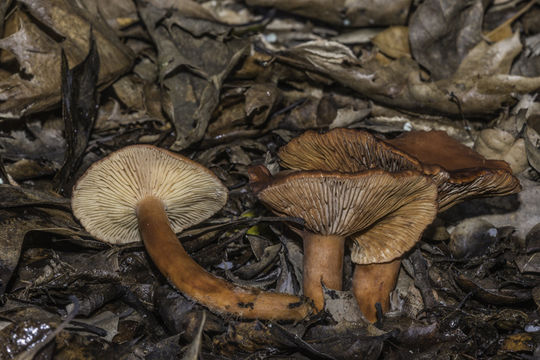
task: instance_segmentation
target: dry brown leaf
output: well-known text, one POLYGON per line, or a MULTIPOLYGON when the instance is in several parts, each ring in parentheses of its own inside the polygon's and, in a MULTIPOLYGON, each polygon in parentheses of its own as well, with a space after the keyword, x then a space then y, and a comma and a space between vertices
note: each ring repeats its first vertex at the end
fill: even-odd
POLYGON ((404 24, 407 18, 411 0, 377 0, 373 1, 367 0, 339 0, 335 1, 317 0, 248 0, 247 4, 251 6, 263 6, 272 7, 306 17, 320 20, 327 23, 339 26, 347 26, 356 27, 382 25, 397 25, 404 24))
POLYGON ((7 78, 0 80, 0 117, 15 118, 51 108, 56 105, 60 99, 60 54, 62 47, 65 51, 71 67, 82 61, 88 52, 91 27, 95 37, 101 62, 98 84, 103 88, 108 85, 131 66, 133 58, 131 51, 120 42, 106 25, 95 19, 87 18, 88 14, 80 10, 73 2, 66 0, 20 0, 32 18, 28 17, 19 10, 19 27, 18 31, 0 40, 0 47, 10 51, 16 56, 21 70, 7 78), (32 19, 33 17, 39 21, 39 27, 32 19), (47 34, 41 27, 47 28, 47 34))
POLYGON ((179 11, 169 11, 146 4, 138 10, 158 50, 159 74, 163 100, 162 107, 175 126, 176 132, 175 142, 171 146, 171 150, 178 151, 184 149, 203 138, 211 116, 219 101, 219 94, 223 80, 247 51, 247 44, 246 40, 229 37, 231 28, 223 24, 185 16, 179 11))
POLYGON ((415 60, 429 71, 434 81, 448 78, 455 72, 462 60, 467 54, 481 39, 481 32, 484 10, 484 3, 480 0, 459 0, 449 1, 427 0, 422 2, 411 16, 409 23, 409 32, 411 51, 415 60))
POLYGON ((532 7, 536 2, 536 0, 532 0, 514 15, 496 28, 483 36, 487 39, 486 40, 494 42, 502 40, 511 37, 513 33, 511 26, 512 23, 520 17, 532 7))
POLYGON ((408 28, 405 26, 392 26, 382 32, 378 34, 373 38, 372 43, 378 47, 380 51, 389 56, 393 58, 407 57, 411 57, 410 49, 409 45, 408 28))
POLYGON ((451 78, 433 82, 421 80, 421 71, 415 62, 407 58, 400 58, 387 65, 382 64, 372 57, 361 61, 353 54, 349 48, 336 42, 324 41, 316 41, 305 43, 282 53, 278 60, 307 71, 316 72, 356 91, 365 96, 384 104, 418 112, 436 113, 471 116, 486 116, 499 111, 502 107, 515 102, 516 94, 523 94, 540 90, 540 77, 530 77, 514 76, 508 74, 512 59, 520 52, 521 44, 517 32, 512 38, 490 45, 484 42, 479 43, 464 59, 455 75, 451 78))
POLYGON ((517 139, 509 133, 501 129, 495 128, 491 128, 489 129, 485 129, 480 132, 475 143, 474 149, 487 159, 497 159, 506 161, 511 167, 514 173, 518 173, 524 170, 528 166, 526 153, 525 152, 525 143, 523 139, 517 139))

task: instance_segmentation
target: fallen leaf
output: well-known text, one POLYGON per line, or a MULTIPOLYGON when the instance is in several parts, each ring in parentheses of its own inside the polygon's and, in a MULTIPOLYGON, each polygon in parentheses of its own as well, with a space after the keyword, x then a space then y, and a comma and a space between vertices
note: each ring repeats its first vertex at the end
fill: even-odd
POLYGON ((157 46, 160 66, 160 79, 163 95, 170 100, 164 104, 164 109, 174 124, 176 131, 176 141, 171 145, 171 149, 177 151, 184 149, 203 138, 211 116, 219 101, 219 93, 223 80, 245 53, 247 49, 247 43, 241 39, 228 38, 227 34, 232 30, 228 26, 203 19, 188 18, 178 11, 172 12, 145 4, 139 8, 141 17, 157 46))
POLYGON ((411 2, 410 0, 400 0, 396 1, 380 0, 373 1, 367 0, 341 0, 335 1, 313 0, 248 0, 247 4, 251 6, 261 6, 274 7, 280 10, 290 12, 299 15, 320 20, 327 23, 339 26, 364 27, 378 25, 396 25, 403 24, 406 20, 411 2))
POLYGON ((100 69, 98 83, 101 88, 105 87, 130 68, 133 60, 133 53, 117 39, 113 31, 96 19, 90 19, 76 4, 66 0, 19 0, 30 16, 18 9, 19 27, 16 32, 0 40, 0 47, 14 53, 22 71, 12 75, 8 78, 0 80, 0 116, 6 118, 17 118, 54 107, 60 100, 61 79, 59 74, 61 48, 65 49, 70 64, 79 64, 84 58, 89 50, 90 29, 93 29, 102 65, 100 69), (39 24, 31 20, 35 18, 39 24))
POLYGON ((60 193, 71 195, 71 188, 75 182, 75 175, 87 146, 97 115, 98 106, 97 85, 97 78, 100 67, 100 61, 93 35, 90 40, 90 49, 86 58, 72 69, 68 68, 67 59, 62 51, 62 110, 67 147, 65 153, 63 165, 53 180, 55 190, 60 193))
POLYGON ((379 33, 372 39, 372 43, 375 45, 386 55, 393 58, 407 57, 411 57, 411 54, 409 44, 408 28, 404 26, 392 26, 379 33))
POLYGON ((409 34, 411 49, 414 58, 419 64, 428 69, 434 81, 450 77, 457 69, 462 61, 468 53, 481 39, 481 29, 484 10, 484 6, 481 0, 462 0, 447 2, 442 2, 435 0, 428 0, 419 5, 411 17, 409 24, 409 34))
POLYGON ((375 56, 360 60, 345 46, 335 42, 321 41, 308 42, 286 51, 277 56, 278 60, 301 69, 319 73, 372 99, 384 104, 418 112, 437 113, 471 116, 486 116, 499 111, 502 107, 515 102, 515 95, 536 91, 540 86, 540 77, 531 78, 511 75, 507 73, 512 60, 521 48, 518 32, 513 37, 491 45, 481 42, 469 52, 452 78, 432 82, 422 80, 419 66, 409 58, 400 58, 386 65, 379 63, 375 56))
POLYGON ((501 129, 495 128, 481 130, 475 142, 474 148, 479 154, 483 155, 486 159, 499 160, 505 160, 510 166, 514 174, 519 173, 526 169, 528 165, 525 150, 525 143, 523 139, 517 139, 509 133, 501 129))

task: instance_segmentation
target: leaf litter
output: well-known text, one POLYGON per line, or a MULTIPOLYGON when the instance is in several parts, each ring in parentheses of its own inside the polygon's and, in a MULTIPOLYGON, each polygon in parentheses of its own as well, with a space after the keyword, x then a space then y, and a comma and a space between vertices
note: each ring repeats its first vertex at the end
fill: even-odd
POLYGON ((458 1, 442 4, 436 1, 260 1, 117 1, 13 0, 0 3, 0 305, 0 358, 187 358, 278 358, 357 359, 431 358, 530 359, 540 356, 540 240, 539 132, 540 47, 539 6, 535 1, 458 1), (283 223, 287 221, 302 224, 302 219, 275 217, 257 201, 249 186, 248 167, 263 164, 274 173, 279 170, 277 150, 306 129, 326 130, 337 127, 366 129, 380 137, 392 138, 408 130, 442 130, 490 159, 506 160, 520 180, 523 192, 505 197, 468 200, 440 214, 415 248, 404 257, 388 313, 373 324, 366 323, 350 291, 352 268, 349 251, 345 253, 343 291, 325 289, 326 310, 300 322, 247 321, 211 312, 181 295, 155 268, 141 245, 107 246, 93 239, 72 216, 68 195, 74 182, 91 163, 128 144, 147 143, 180 152, 212 170, 230 190, 227 205, 214 217, 178 235, 187 250, 207 271, 241 284, 272 291, 301 295, 303 254, 300 238, 283 223))

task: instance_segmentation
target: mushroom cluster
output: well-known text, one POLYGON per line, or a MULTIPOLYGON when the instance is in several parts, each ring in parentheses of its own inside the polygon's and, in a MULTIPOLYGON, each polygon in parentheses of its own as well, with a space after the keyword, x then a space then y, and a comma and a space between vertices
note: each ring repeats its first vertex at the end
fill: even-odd
POLYGON ((502 161, 486 160, 482 156, 439 131, 409 133, 393 140, 383 141, 364 131, 337 128, 324 134, 308 131, 281 148, 278 154, 282 166, 290 170, 273 177, 262 167, 253 168, 250 175, 253 188, 258 197, 277 214, 297 216, 305 219, 307 231, 300 231, 304 241, 304 294, 313 299, 318 310, 322 309, 324 304, 321 282, 327 287, 341 290, 342 260, 344 238, 351 237, 351 260, 356 263, 353 279, 353 292, 365 317, 370 321, 376 321, 376 303, 380 304, 383 312, 389 309, 389 294, 395 285, 400 265, 400 257, 418 242, 425 227, 431 223, 438 210, 444 210, 459 202, 472 197, 506 195, 520 191, 519 181, 513 175, 508 165, 502 161), (316 247, 325 248, 324 256, 316 247))
POLYGON ((258 289, 237 286, 213 275, 205 270, 188 255, 175 234, 208 218, 224 206, 227 199, 227 190, 213 173, 199 164, 180 155, 153 146, 135 145, 124 148, 93 164, 78 181, 73 190, 72 201, 73 212, 90 234, 103 241, 114 244, 121 244, 142 241, 151 258, 159 270, 186 296, 204 305, 214 312, 232 314, 244 318, 301 320, 312 312, 312 304, 294 295, 265 292, 258 289))
POLYGON ((323 285, 341 291, 344 248, 347 237, 351 239, 351 260, 356 263, 353 279, 353 292, 366 318, 375 322, 377 302, 387 312, 389 305, 389 294, 395 285, 402 255, 412 248, 439 211, 471 197, 505 195, 520 191, 520 185, 505 162, 488 160, 441 132, 414 132, 392 140, 383 141, 364 131, 335 129, 324 134, 308 131, 279 150, 282 167, 289 169, 274 176, 263 166, 250 168, 250 180, 256 196, 277 214, 302 218, 306 222, 303 228, 291 227, 302 236, 304 244, 304 294, 314 302, 292 295, 268 292, 232 284, 206 271, 189 256, 177 238, 177 233, 210 217, 224 205, 227 199, 227 190, 213 173, 199 164, 182 156, 153 146, 137 145, 124 148, 93 164, 75 185, 72 198, 73 212, 90 234, 113 245, 142 241, 156 267, 185 295, 214 311, 249 318, 281 320, 301 320, 313 312, 324 309, 323 285))

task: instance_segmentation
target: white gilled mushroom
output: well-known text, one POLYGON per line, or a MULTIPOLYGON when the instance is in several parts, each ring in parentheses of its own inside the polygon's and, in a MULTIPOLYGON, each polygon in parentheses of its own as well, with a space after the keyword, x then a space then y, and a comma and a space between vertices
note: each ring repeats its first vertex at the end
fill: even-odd
POLYGON ((264 292, 257 289, 236 286, 207 272, 187 254, 175 234, 210 217, 226 203, 227 190, 213 173, 199 164, 180 155, 153 146, 136 145, 124 148, 93 164, 78 181, 73 190, 72 201, 73 212, 90 234, 103 241, 115 244, 143 241, 146 249, 159 270, 186 296, 217 312, 233 314, 245 318, 301 320, 312 312, 312 306, 298 297, 285 294, 264 292))

